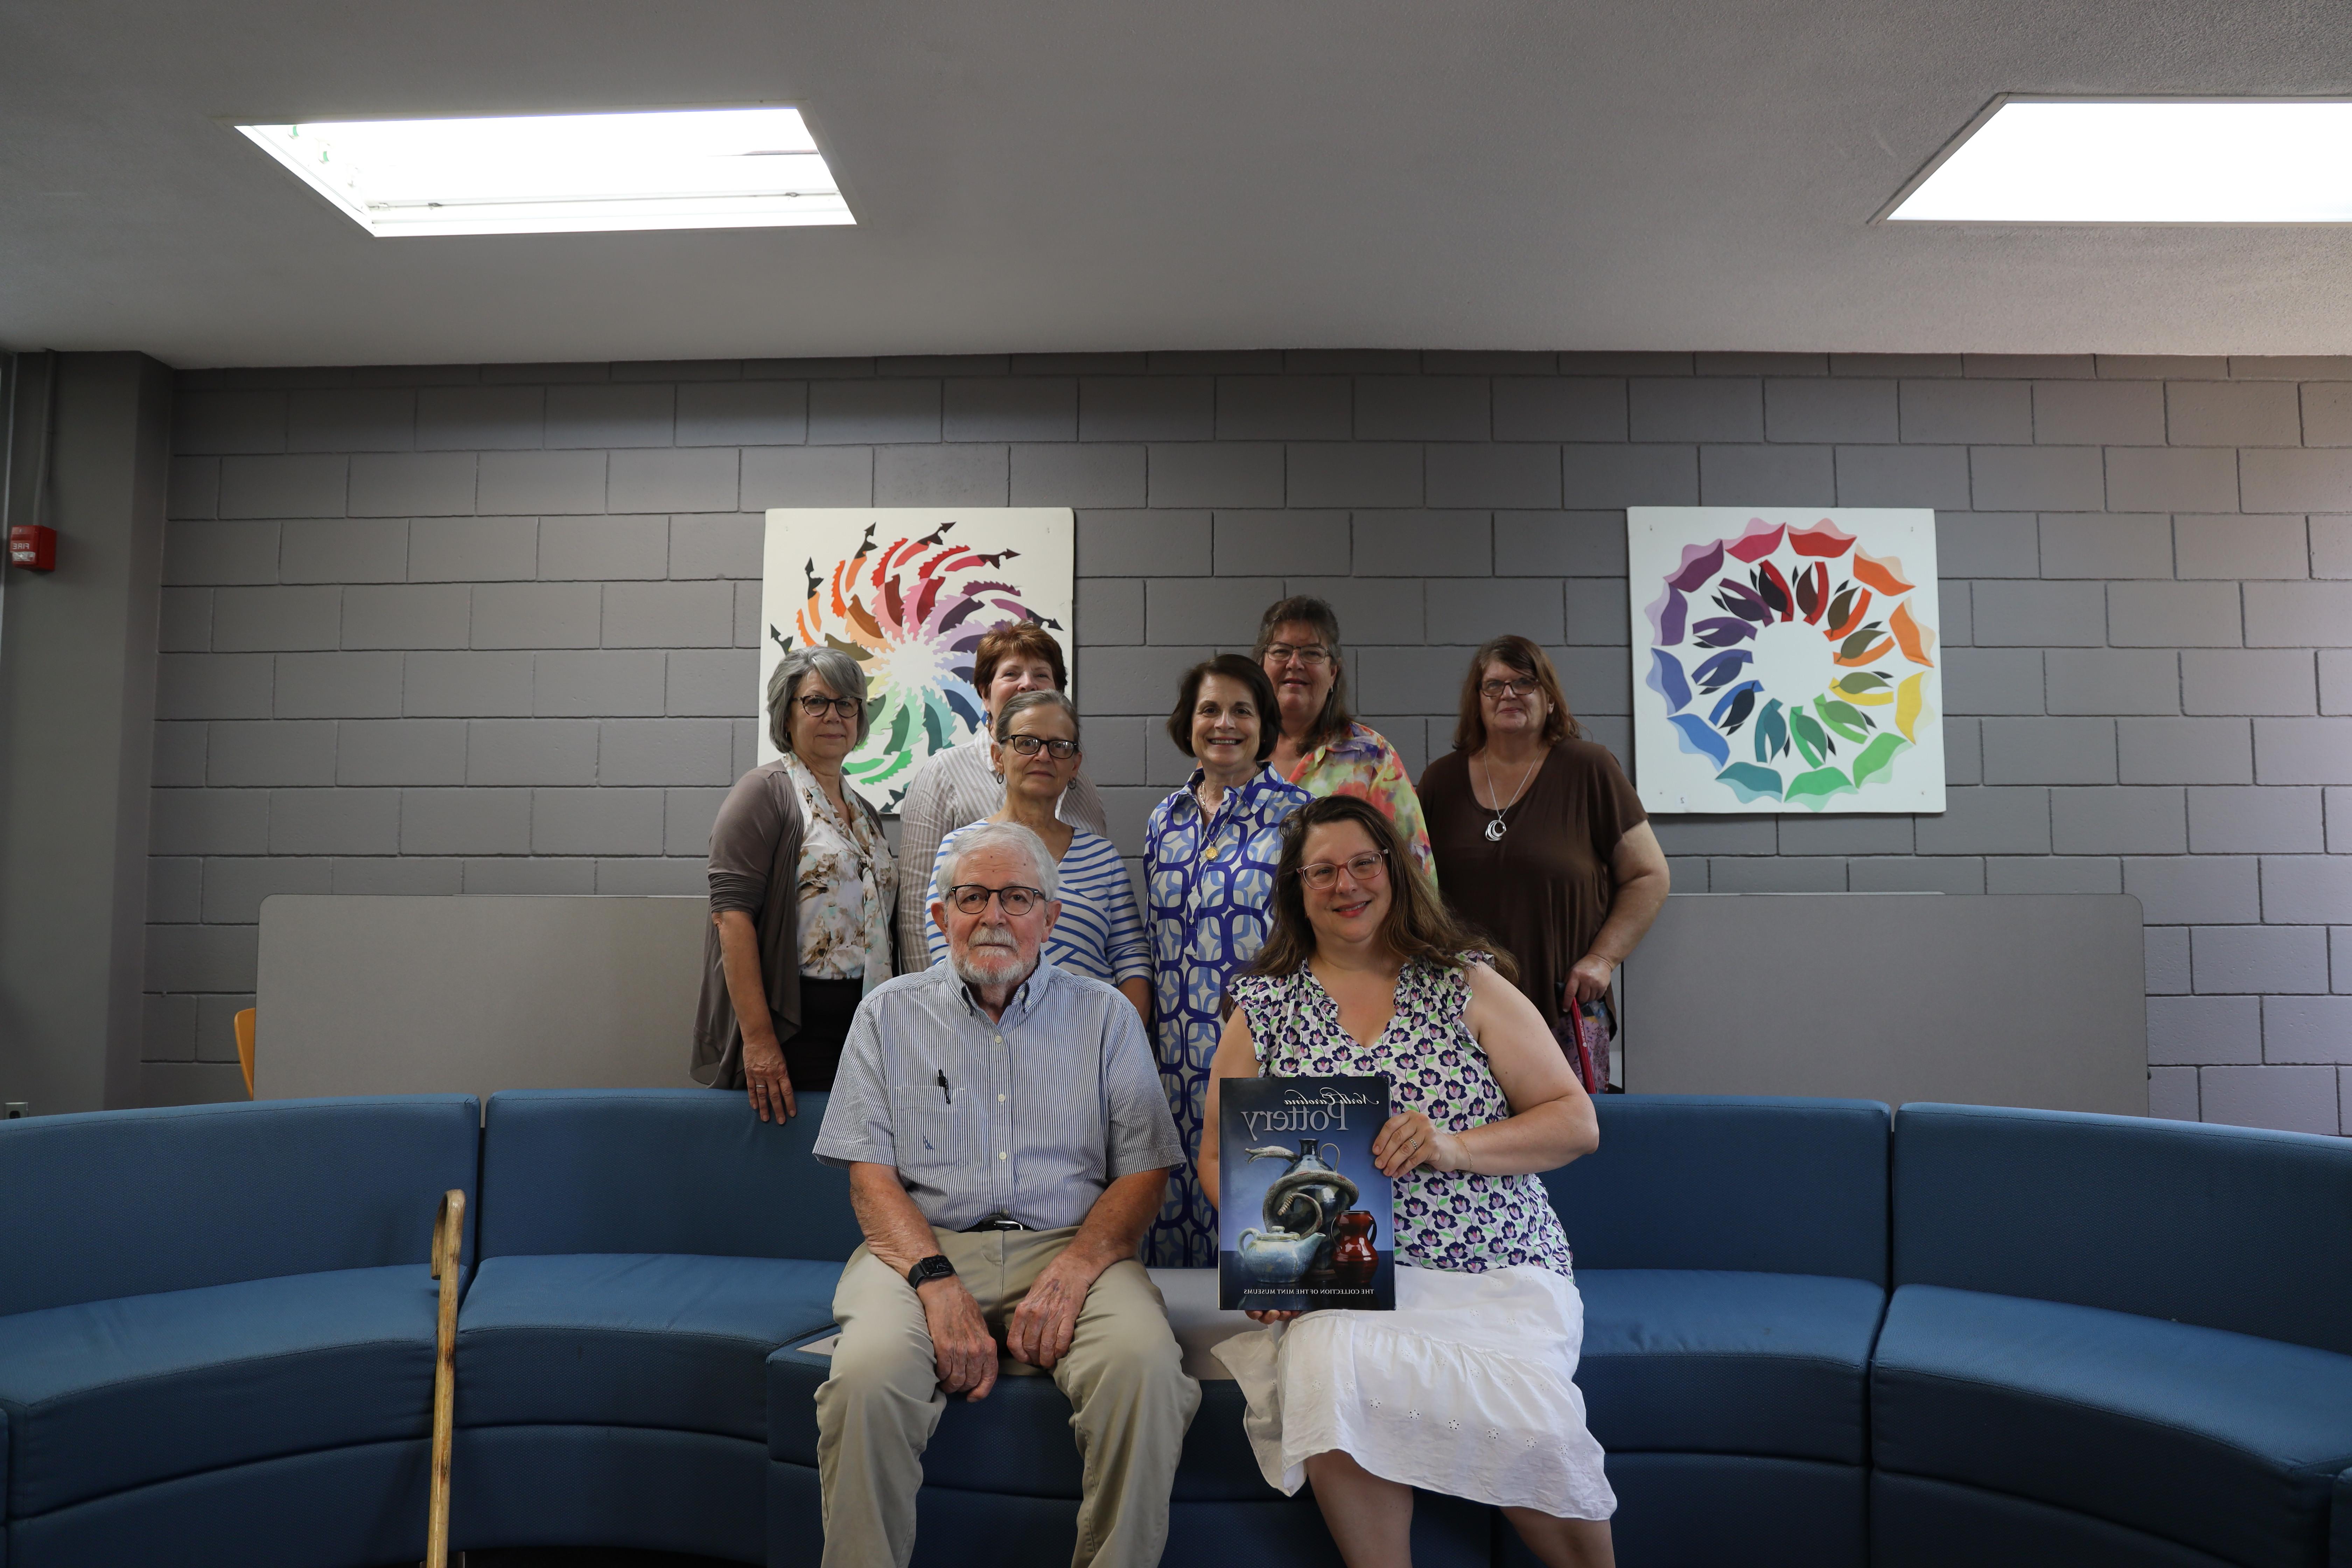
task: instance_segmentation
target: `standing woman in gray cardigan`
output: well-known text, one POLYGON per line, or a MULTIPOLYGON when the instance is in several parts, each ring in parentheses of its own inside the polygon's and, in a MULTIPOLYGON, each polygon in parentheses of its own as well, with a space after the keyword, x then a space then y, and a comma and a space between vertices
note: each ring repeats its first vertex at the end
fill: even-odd
POLYGON ((694 1040, 693 1076, 717 1088, 744 1090, 763 1121, 797 1114, 795 1089, 829 1090, 850 1023, 862 996, 894 973, 897 868, 877 812, 844 784, 843 762, 867 735, 866 683, 859 665, 835 649, 796 649, 788 653, 770 679, 767 700, 771 740, 785 754, 742 775, 721 805, 712 831, 709 876, 712 921, 706 941, 704 981, 694 1040))

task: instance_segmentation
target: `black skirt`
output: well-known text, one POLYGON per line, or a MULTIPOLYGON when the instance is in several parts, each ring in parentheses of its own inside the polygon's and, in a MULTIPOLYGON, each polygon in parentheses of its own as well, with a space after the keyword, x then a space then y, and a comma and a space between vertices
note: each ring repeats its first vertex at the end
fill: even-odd
POLYGON ((794 1092, 831 1090, 847 1033, 865 989, 862 979, 816 979, 803 974, 799 981, 802 1021, 797 1032, 781 1044, 786 1066, 794 1092))

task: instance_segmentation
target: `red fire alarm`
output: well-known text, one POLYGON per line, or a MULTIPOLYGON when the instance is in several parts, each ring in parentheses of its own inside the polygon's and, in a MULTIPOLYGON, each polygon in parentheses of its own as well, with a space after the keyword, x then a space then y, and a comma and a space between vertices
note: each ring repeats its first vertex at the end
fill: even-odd
POLYGON ((55 569, 57 531, 49 527, 32 524, 12 525, 8 531, 8 561, 11 565, 21 569, 47 573, 55 569))

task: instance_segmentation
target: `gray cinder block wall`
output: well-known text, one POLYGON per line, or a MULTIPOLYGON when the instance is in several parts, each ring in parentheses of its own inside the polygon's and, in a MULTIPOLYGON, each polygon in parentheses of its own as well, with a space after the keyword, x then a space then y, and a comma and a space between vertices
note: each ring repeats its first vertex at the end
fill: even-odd
POLYGON ((1263 605, 1284 592, 1319 592, 1344 616, 1360 710, 1419 766, 1444 745, 1468 647, 1507 628, 1553 646, 1580 714, 1623 756, 1630 708, 1622 507, 1696 502, 1937 508, 1951 791, 1944 816, 1661 819, 1679 890, 2130 891, 2147 910, 2152 1107, 2161 1115, 2352 1133, 2352 361, 1321 352, 190 372, 180 376, 156 751, 146 1055, 215 1082, 254 984, 257 905, 270 892, 696 891, 709 819, 728 784, 751 762, 761 509, 774 505, 1056 504, 1076 509, 1078 689, 1091 764, 1131 856, 1149 806, 1183 774, 1160 728, 1177 670, 1211 649, 1246 647, 1263 605))

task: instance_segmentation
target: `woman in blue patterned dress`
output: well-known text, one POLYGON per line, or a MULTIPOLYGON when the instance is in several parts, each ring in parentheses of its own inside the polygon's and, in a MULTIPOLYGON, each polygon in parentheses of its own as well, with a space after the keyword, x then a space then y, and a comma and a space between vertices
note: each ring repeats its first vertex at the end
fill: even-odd
MULTIPOLYGON (((1313 797, 1264 765, 1279 737, 1273 685, 1257 662, 1226 654, 1195 666, 1183 677, 1167 731, 1173 743, 1199 763, 1188 783, 1157 805, 1147 825, 1145 878, 1155 982, 1156 1043, 1162 1078, 1181 1137, 1189 1151, 1201 1146, 1209 1068, 1223 1025, 1223 1002, 1229 979, 1256 955, 1270 928, 1273 883, 1282 821, 1313 797)), ((1190 1165, 1177 1172, 1146 1243, 1145 1259, 1154 1267, 1209 1267, 1217 1263, 1216 1215, 1190 1165)))
MULTIPOLYGON (((1565 1234, 1537 1174, 1591 1152, 1599 1142, 1596 1113, 1534 1007, 1413 874, 1405 844, 1379 807, 1350 796, 1318 798, 1289 818, 1277 868, 1276 927, 1251 973, 1233 982, 1235 1007, 1215 1055, 1206 1113, 1214 1127, 1223 1079, 1258 1076, 1381 1075, 1390 1082, 1392 1113, 1371 1143, 1372 1162, 1395 1182, 1396 1310, 1250 1313, 1269 1327, 1215 1346, 1247 1400, 1246 1430, 1268 1483, 1288 1494, 1307 1479, 1349 1568, 1407 1565, 1414 1486, 1501 1507, 1534 1554, 1551 1568, 1609 1568, 1615 1503, 1574 1377, 1583 1321, 1565 1234)), ((1202 1144, 1200 1173, 1213 1201, 1219 1187, 1215 1142, 1202 1144)))

